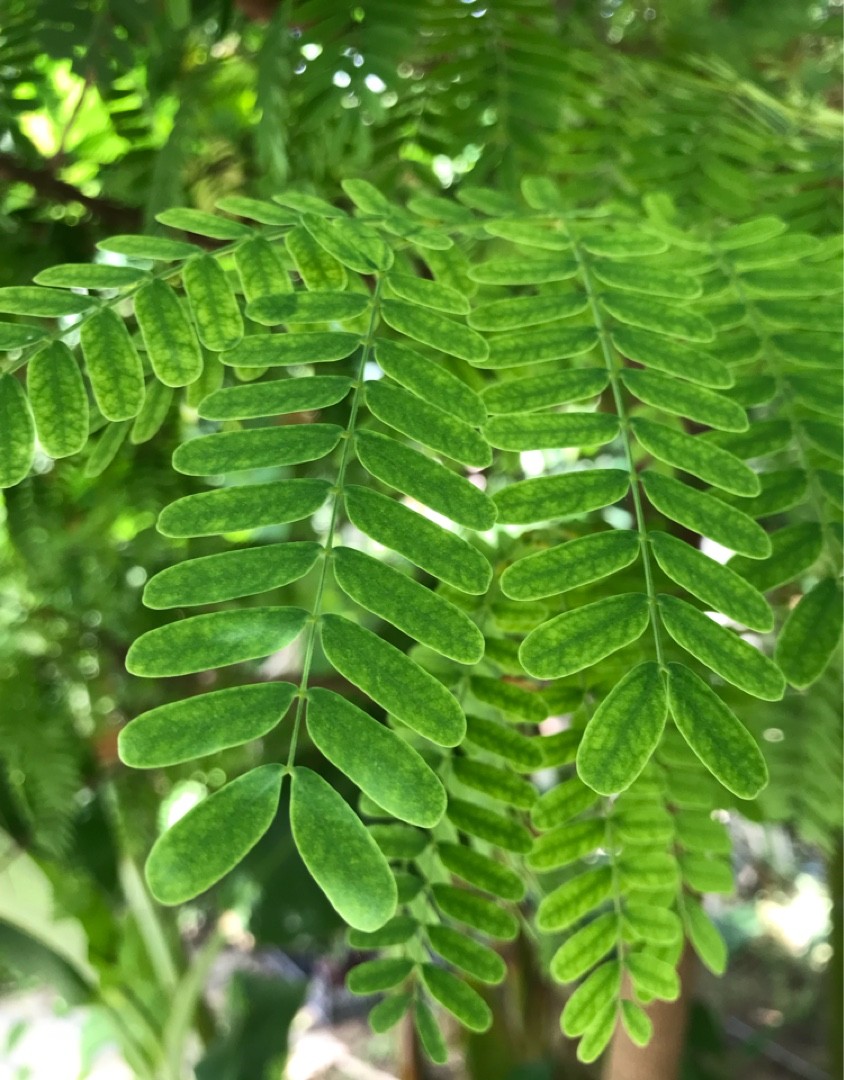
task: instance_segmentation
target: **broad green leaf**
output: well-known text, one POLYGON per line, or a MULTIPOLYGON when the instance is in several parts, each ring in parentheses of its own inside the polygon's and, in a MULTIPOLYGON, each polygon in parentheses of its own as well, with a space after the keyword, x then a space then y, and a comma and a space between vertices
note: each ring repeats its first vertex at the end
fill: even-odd
POLYGON ((349 926, 362 931, 373 931, 384 925, 395 913, 397 904, 396 884, 387 862, 371 835, 345 800, 317 773, 300 766, 293 769, 290 817, 293 839, 305 865, 332 905, 349 926))
POLYGON ((369 297, 361 294, 336 291, 298 291, 260 297, 247 305, 246 314, 252 321, 269 326, 324 322, 340 322, 357 317, 366 311, 370 303, 369 297))
POLYGON ((766 241, 778 236, 786 231, 787 227, 785 223, 773 216, 766 216, 747 221, 724 229, 719 232, 714 242, 715 246, 723 250, 730 250, 749 247, 766 241))
POLYGON ((260 334, 247 336, 233 349, 220 355, 225 365, 237 367, 272 367, 331 362, 348 357, 359 347, 360 339, 356 334, 341 332, 310 332, 291 334, 260 334))
POLYGON ((652 471, 645 471, 640 477, 647 497, 656 509, 670 519, 725 546, 730 549, 753 559, 765 559, 771 553, 771 542, 762 528, 748 516, 711 495, 693 489, 673 478, 662 476, 652 471))
POLYGON ((479 396, 468 386, 440 363, 423 356, 414 350, 393 341, 379 341, 375 348, 375 356, 382 370, 393 379, 422 399, 471 425, 481 425, 486 418, 486 410, 479 396))
POLYGON ((603 307, 616 319, 625 324, 665 335, 680 337, 693 342, 707 343, 714 340, 715 332, 711 323, 705 318, 685 308, 647 297, 617 292, 604 292, 600 297, 603 307))
POLYGON ((699 903, 694 898, 686 896, 683 906, 683 917, 686 933, 692 946, 703 964, 717 976, 723 975, 727 965, 727 946, 719 931, 713 924, 699 903))
POLYGON ((437 848, 438 856, 447 870, 471 884, 497 897, 516 902, 522 899, 525 893, 525 886, 521 876, 512 869, 470 847, 455 843, 440 842, 437 848))
POLYGON ((773 628, 773 614, 766 600, 756 589, 728 567, 717 562, 696 548, 679 539, 661 531, 651 531, 648 536, 658 563, 664 572, 673 580, 713 609, 757 631, 768 632, 773 628))
POLYGON ((588 298, 583 292, 553 293, 499 300, 477 306, 468 317, 469 325, 478 330, 489 331, 499 331, 512 330, 552 322, 579 314, 588 307, 588 298))
POLYGON ((265 764, 239 777, 195 806, 156 841, 147 860, 145 871, 151 893, 161 904, 174 905, 186 902, 201 894, 222 878, 242 860, 269 828, 276 814, 284 768, 278 764, 265 764))
POLYGON ((216 390, 202 401, 198 410, 202 418, 214 420, 247 419, 316 410, 333 405, 344 399, 348 393, 352 380, 345 376, 312 376, 303 378, 287 378, 243 386, 234 386, 216 390))
POLYGON ((499 710, 507 717, 518 722, 541 723, 547 715, 547 710, 539 694, 498 678, 479 676, 472 676, 470 683, 471 692, 478 700, 490 705, 499 710))
POLYGON ((728 492, 743 496, 754 496, 760 489, 760 481, 756 474, 736 456, 709 441, 635 416, 631 423, 634 434, 642 447, 656 458, 702 479, 728 492))
POLYGON ((815 563, 823 549, 823 536, 818 522, 798 522, 778 530, 770 536, 771 556, 763 561, 750 560, 739 555, 732 558, 727 565, 760 591, 765 592, 779 585, 792 581, 815 563))
POLYGON ((626 368, 622 372, 622 378, 629 391, 640 400, 661 410, 726 431, 746 431, 749 425, 745 411, 733 401, 715 391, 660 373, 626 368))
POLYGON ((610 912, 598 917, 585 925, 566 940, 557 950, 550 962, 550 974, 555 981, 563 983, 574 981, 586 973, 616 947, 618 930, 616 913, 610 912))
POLYGON ((477 364, 483 362, 489 353, 486 342, 476 331, 433 310, 420 308, 404 301, 394 300, 384 300, 381 304, 381 312, 386 323, 400 333, 445 353, 477 364))
POLYGON ((635 667, 614 687, 592 716, 585 730, 577 756, 577 771, 582 780, 601 795, 612 795, 628 788, 645 766, 655 750, 664 729, 668 706, 665 687, 659 665, 654 662, 645 662, 635 667))
POLYGON ((328 220, 316 213, 307 213, 302 214, 302 223, 313 238, 325 251, 345 266, 361 274, 368 274, 388 270, 393 262, 393 254, 391 249, 376 231, 356 221, 340 217, 328 220))
POLYGON ((421 1045, 432 1062, 442 1065, 448 1061, 448 1049, 433 1012, 423 1000, 416 1000, 414 1007, 414 1016, 415 1026, 421 1045))
POLYGON ((465 733, 465 718, 456 700, 442 684, 398 649, 371 632, 339 616, 326 614, 322 621, 322 644, 329 661, 340 673, 403 723, 419 734, 441 746, 454 746, 459 744, 465 733))
POLYGON ((263 224, 274 225, 284 225, 293 224, 298 220, 295 214, 281 208, 272 202, 238 195, 228 195, 216 200, 216 207, 236 217, 245 217, 263 224))
POLYGON ((16 350, 35 343, 49 334, 46 327, 28 325, 0 320, 0 350, 5 351, 16 350))
POLYGON ((397 296, 412 303, 446 313, 461 314, 468 314, 471 308, 466 297, 456 290, 432 280, 409 274, 392 273, 387 280, 390 287, 397 296))
POLYGON ((368 431, 362 431, 357 434, 355 442, 359 460, 367 471, 387 485, 408 495, 467 528, 482 530, 490 529, 495 521, 495 506, 485 494, 466 479, 425 455, 386 436, 368 431))
POLYGON ((202 371, 202 355, 192 327, 181 303, 174 291, 159 278, 143 286, 134 297, 135 313, 152 367, 157 377, 166 385, 175 387, 189 384, 199 377, 202 371))
POLYGON ((647 1046, 653 1034, 653 1023, 648 1015, 640 1005, 633 1001, 626 1000, 621 1002, 621 1017, 624 1028, 632 1042, 640 1048, 647 1046))
POLYGON ((624 904, 623 919, 624 926, 633 938, 656 944, 672 944, 682 936, 682 927, 678 916, 672 911, 663 907, 638 902, 634 900, 624 904))
POLYGON ((166 420, 172 403, 174 392, 172 388, 163 384, 157 380, 153 379, 147 388, 142 406, 132 425, 130 436, 130 442, 135 445, 140 445, 154 438, 166 420))
POLYGON ((580 241, 585 249, 592 254, 610 259, 620 258, 622 259, 659 254, 665 251, 669 244, 662 238, 651 234, 630 229, 621 229, 613 232, 594 233, 583 236, 580 241))
POLYGON ((563 254, 529 258, 507 257, 495 258, 471 267, 468 277, 477 282, 496 285, 532 285, 565 280, 575 276, 579 268, 577 261, 573 257, 563 254))
POLYGON ((103 308, 84 321, 81 328, 81 346, 96 403, 103 415, 112 422, 135 417, 141 409, 145 394, 143 366, 123 320, 111 308, 103 308))
POLYGON ((603 819, 590 818, 583 820, 571 822, 544 833, 538 837, 526 858, 527 865, 538 872, 547 872, 559 869, 578 861, 606 843, 606 824, 603 819))
POLYGON ((493 417, 484 427, 484 434, 492 447, 513 451, 522 451, 536 449, 593 446, 601 445, 612 441, 620 431, 617 417, 604 413, 580 412, 564 413, 542 413, 510 414, 493 417))
POLYGON ((191 208, 176 207, 164 211, 156 215, 156 220, 169 227, 209 238, 220 240, 235 240, 253 235, 252 229, 243 223, 224 218, 209 212, 191 208))
POLYGON ((155 768, 168 766, 202 757, 261 738, 275 727, 285 715, 295 695, 296 687, 291 682, 257 684, 230 688, 197 695, 160 706, 139 715, 120 731, 118 744, 121 761, 134 768, 155 768))
POLYGON ((243 337, 243 323, 238 305, 225 272, 212 255, 201 255, 188 260, 183 269, 183 283, 194 318, 201 343, 211 351, 218 352, 233 348, 243 337))
POLYGON ((542 521, 562 519, 605 507, 622 498, 629 488, 630 476, 624 469, 586 469, 582 471, 519 481, 496 493, 492 500, 498 511, 498 521, 503 524, 529 524, 542 521))
POLYGON ((100 263, 72 263, 53 266, 39 272, 33 279, 39 285, 67 288, 80 288, 100 290, 105 289, 119 289, 136 284, 147 276, 146 272, 137 268, 126 266, 117 266, 100 263))
POLYGON ((531 811, 531 819, 536 828, 542 830, 554 829, 596 805, 598 798, 597 793, 581 781, 576 775, 572 778, 560 783, 544 792, 534 804, 531 811))
POLYGON ((671 663, 668 668, 669 708, 676 724, 691 748, 703 763, 724 786, 741 798, 754 798, 766 785, 768 778, 767 766, 753 737, 707 683, 683 664, 671 663))
POLYGON ((790 612, 778 638, 774 655, 776 661, 789 683, 799 689, 806 689, 822 675, 838 645, 842 630, 842 594, 839 585, 832 578, 825 578, 804 595, 790 612))
POLYGON ((200 248, 194 244, 165 237, 157 237, 133 235, 120 235, 99 241, 96 246, 100 250, 133 258, 154 261, 171 262, 184 259, 200 252, 200 248))
POLYGON ((698 349, 694 349, 660 335, 625 326, 613 328, 612 337, 616 349, 624 356, 645 366, 667 374, 680 376, 705 387, 727 388, 733 385, 734 377, 727 365, 719 359, 698 349))
POLYGON ((229 551, 184 561, 160 571, 147 582, 143 596, 146 607, 158 609, 209 604, 251 595, 279 588, 303 577, 314 565, 322 552, 321 546, 311 540, 229 551))
POLYGON ((349 973, 346 980, 347 986, 352 994, 369 995, 392 989, 404 981, 412 972, 414 965, 412 960, 393 957, 391 958, 380 958, 363 962, 355 966, 349 973))
POLYGON ((640 544, 638 534, 628 530, 613 530, 585 536, 522 558, 507 568, 501 576, 501 588, 505 595, 517 600, 527 601, 539 599, 578 587, 607 577, 635 561, 639 554, 640 544))
POLYGON ((0 374, 0 488, 8 488, 17 484, 27 476, 34 457, 35 428, 29 404, 22 383, 9 373, 0 374))
POLYGON ((444 959, 455 967, 484 983, 495 985, 502 982, 506 976, 507 968, 502 958, 490 948, 449 927, 438 925, 427 927, 427 935, 432 948, 444 959))
POLYGON ((84 447, 88 439, 89 416, 88 400, 79 367, 71 351, 63 342, 55 341, 36 352, 27 365, 27 387, 40 443, 52 458, 62 458, 76 453, 84 447))
POLYGON ((335 693, 322 689, 311 689, 308 695, 307 720, 308 731, 316 747, 358 787, 381 807, 400 820, 432 829, 443 815, 446 805, 445 790, 435 774, 418 753, 399 735, 335 693))
POLYGON ((130 426, 128 420, 108 425, 95 443, 85 466, 85 476, 91 478, 101 475, 114 459, 129 433, 130 426))
POLYGON ((785 683, 777 666, 765 655, 734 632, 721 626, 702 612, 676 597, 659 596, 661 618, 668 632, 678 644, 727 681, 751 694, 764 700, 778 700, 784 695, 785 683))
POLYGON ((521 809, 529 809, 536 800, 536 790, 530 782, 515 774, 511 769, 464 757, 455 758, 452 764, 453 774, 459 782, 473 789, 481 792, 493 800, 521 809))
POLYGON ((368 1020, 373 1033, 382 1034, 392 1029, 402 1018, 407 1012, 413 1001, 413 995, 408 992, 387 995, 370 1010, 368 1020))
POLYGON ((492 383, 482 393, 483 403, 490 412, 496 414, 522 413, 597 396, 605 389, 609 381, 609 374, 605 368, 589 367, 582 369, 558 372, 518 379, 492 383))
POLYGON ((308 613, 302 609, 266 607, 225 610, 188 617, 144 633, 130 647, 125 664, 130 673, 150 678, 188 674, 268 656, 289 644, 297 637, 305 625, 308 613))
POLYGON ((679 980, 675 969, 669 964, 646 951, 628 953, 626 960, 626 966, 637 995, 647 994, 651 998, 668 1001, 676 1000, 679 996, 680 988, 679 980))
POLYGON ((413 511, 393 499, 357 485, 350 485, 345 492, 345 503, 349 518, 356 527, 385 547, 397 552, 422 569, 443 581, 467 593, 478 595, 486 592, 492 573, 491 565, 478 550, 459 537, 413 511))
POLYGON ((609 1004, 617 999, 621 986, 621 969, 619 963, 614 960, 603 964, 592 972, 589 976, 574 992, 566 1004, 561 1017, 561 1028, 568 1037, 575 1037, 583 1034, 591 1024, 609 1004))
POLYGON ((46 288, 37 286, 13 286, 0 288, 0 312, 4 313, 28 315, 46 318, 55 318, 77 314, 86 311, 94 305, 95 301, 90 297, 57 289, 46 288))
POLYGON ((527 672, 536 678, 545 679, 562 678, 588 667, 639 638, 648 626, 650 620, 647 595, 635 593, 628 593, 617 596, 609 597, 556 616, 527 635, 520 649, 520 659, 527 672))
POLYGON ((462 832, 487 842, 495 847, 520 854, 526 854, 532 848, 532 838, 530 832, 519 822, 510 817, 475 803, 449 796, 447 816, 453 825, 462 832))
POLYGON ((271 468, 321 459, 336 447, 344 430, 335 424, 302 424, 221 432, 194 438, 176 448, 173 457, 173 466, 179 472, 189 475, 208 476, 252 469, 271 468))
POLYGON ((428 963, 421 965, 422 978, 431 995, 465 1027, 474 1032, 484 1032, 491 1027, 493 1018, 490 1008, 479 994, 451 972, 428 963))
POLYGON ((286 234, 285 244, 297 271, 308 289, 314 290, 327 289, 343 289, 347 281, 346 269, 340 262, 325 250, 303 226, 297 226, 286 234))
POLYGON ((174 537, 190 537, 214 535, 294 521, 310 516, 322 505, 328 494, 331 485, 325 480, 306 478, 297 478, 270 483, 225 488, 183 497, 163 508, 156 527, 162 535, 174 537))
MULTIPOLYGON (((522 772, 531 772, 542 767, 543 759, 539 741, 525 736, 506 724, 487 718, 467 716, 467 739, 479 747, 505 759, 515 770, 522 772)), ((491 641, 487 640, 487 651, 491 646, 491 641)))
POLYGON ((276 295, 291 291, 292 287, 288 271, 275 248, 268 241, 261 237, 253 237, 237 247, 234 254, 235 262, 246 300, 252 302, 266 296, 276 295))
POLYGON ((535 363, 572 357, 589 351, 599 342, 598 332, 592 327, 585 326, 566 329, 552 327, 498 334, 489 343, 489 353, 474 366, 495 370, 522 366, 535 363))
POLYGON ((698 279, 681 271, 664 269, 637 260, 633 263, 598 260, 591 265, 594 274, 602 283, 613 288, 663 297, 682 299, 692 299, 701 295, 702 287, 698 279))
POLYGON ((513 940, 518 936, 519 925, 517 920, 509 911, 505 910, 495 902, 479 896, 465 889, 442 883, 436 883, 431 886, 432 894, 437 905, 446 915, 475 929, 492 938, 503 940, 513 940))
POLYGON ((366 403, 372 413, 384 423, 412 439, 461 463, 483 469, 491 463, 492 457, 489 447, 478 431, 453 415, 401 388, 390 384, 386 379, 366 383, 366 403))
POLYGON ((609 867, 598 867, 581 873, 569 879, 549 893, 541 900, 536 917, 536 923, 539 930, 546 933, 560 932, 569 928, 590 911, 599 907, 609 896, 613 887, 613 876, 609 867))
POLYGON ((381 560, 349 547, 336 547, 333 552, 335 578, 341 589, 361 606, 389 622, 417 641, 460 663, 475 664, 483 657, 484 639, 477 627, 463 611, 436 593, 381 560))

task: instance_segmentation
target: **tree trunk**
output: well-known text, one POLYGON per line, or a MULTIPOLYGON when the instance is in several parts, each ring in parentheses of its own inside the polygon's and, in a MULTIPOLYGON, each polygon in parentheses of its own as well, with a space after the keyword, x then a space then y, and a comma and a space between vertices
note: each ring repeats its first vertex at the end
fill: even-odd
MULTIPOLYGON (((614 1035, 604 1074, 604 1080, 678 1080, 684 1047, 689 1004, 695 979, 697 960, 688 945, 680 962, 681 995, 677 1000, 672 1002, 655 1001, 646 1009, 653 1023, 653 1035, 648 1047, 639 1048, 630 1039, 620 1023, 614 1035)), ((629 993, 629 987, 625 987, 625 994, 629 993)))

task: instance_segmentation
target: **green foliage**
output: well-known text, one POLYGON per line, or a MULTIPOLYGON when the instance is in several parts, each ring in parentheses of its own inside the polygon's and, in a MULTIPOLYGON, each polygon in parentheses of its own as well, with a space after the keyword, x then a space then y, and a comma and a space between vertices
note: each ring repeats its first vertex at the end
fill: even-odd
MULTIPOLYGON (((182 424, 156 532, 173 542, 143 592, 156 617, 137 630, 125 664, 150 697, 118 737, 122 762, 138 769, 174 768, 240 747, 233 773, 154 841, 146 881, 162 904, 190 903, 223 880, 273 828, 281 830, 350 932, 350 945, 379 954, 351 970, 352 993, 386 993, 370 1014, 374 1031, 387 1031, 408 1012, 431 1059, 447 1058, 433 1003, 477 1033, 493 1022, 481 991, 507 977, 496 943, 515 940, 532 901, 537 929, 556 936, 550 976, 574 984, 560 1021, 586 1063, 600 1055, 620 1023, 639 1046, 650 1039, 649 1001, 675 999, 684 938, 716 974, 726 969, 726 946, 703 909, 702 894, 732 890, 729 834, 712 812, 735 807, 794 824, 826 845, 837 826, 823 795, 840 752, 824 681, 841 639, 839 253, 827 239, 825 113, 779 100, 716 63, 663 63, 584 43, 579 23, 561 55, 550 48, 560 17, 544 0, 456 11, 443 4, 378 5, 332 14, 316 3, 294 35, 283 3, 262 37, 245 29, 232 46, 240 62, 257 57, 255 130, 262 198, 222 191, 155 215, 174 235, 119 235, 98 243, 109 262, 65 262, 0 291, 0 347, 0 481, 13 501, 34 464, 85 453, 85 475, 107 479, 125 458, 154 450, 182 424), (819 782, 808 784, 765 734, 774 716, 819 782), (468 171, 474 184, 455 184, 456 198, 431 194, 430 168, 468 171), (788 719, 818 701, 823 725, 815 742, 788 719), (274 681, 280 656, 297 681, 274 681), (403 72, 380 53, 401 46, 403 72), (507 61, 488 79, 488 52, 507 61), (377 74, 387 89, 373 92, 363 74, 377 74), (455 106, 456 56, 463 104, 455 106)), ((158 191, 183 187, 164 154, 158 191)), ((194 122, 182 107, 170 151, 194 122)))

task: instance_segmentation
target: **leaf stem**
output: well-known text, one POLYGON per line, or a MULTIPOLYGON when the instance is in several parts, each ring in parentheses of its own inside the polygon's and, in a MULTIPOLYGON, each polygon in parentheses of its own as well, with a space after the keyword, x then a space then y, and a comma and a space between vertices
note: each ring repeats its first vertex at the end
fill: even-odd
POLYGON ((371 354, 378 320, 381 280, 379 276, 372 298, 372 305, 369 324, 364 341, 356 375, 349 416, 343 439, 343 447, 335 485, 332 492, 331 516, 326 536, 321 568, 308 627, 302 671, 297 694, 295 718, 286 768, 290 772, 294 763, 299 735, 306 708, 308 683, 315 647, 317 626, 321 617, 323 596, 339 517, 341 497, 345 475, 351 456, 352 438, 360 405, 364 371, 371 354))
POLYGON ((637 528, 640 540, 644 576, 657 662, 662 672, 666 671, 660 631, 659 613, 648 541, 648 536, 638 477, 633 458, 629 416, 627 410, 619 377, 619 371, 610 337, 598 299, 588 266, 588 261, 576 239, 564 222, 564 227, 572 242, 574 255, 579 267, 595 325, 598 330, 605 364, 608 373, 617 414, 619 419, 628 472, 637 528))

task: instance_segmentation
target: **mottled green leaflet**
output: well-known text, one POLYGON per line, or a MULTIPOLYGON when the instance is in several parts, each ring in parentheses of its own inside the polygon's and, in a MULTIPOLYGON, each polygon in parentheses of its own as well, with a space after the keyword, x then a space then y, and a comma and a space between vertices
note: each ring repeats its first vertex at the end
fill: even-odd
POLYGON ((128 419, 137 415, 142 406, 145 392, 143 366, 123 320, 110 308, 103 308, 84 321, 81 330, 81 346, 96 403, 105 417, 113 421, 128 419))
POLYGON ((157 768, 195 759, 262 737, 280 722, 293 700, 296 688, 292 683, 283 682, 248 685, 210 692, 160 706, 139 715, 120 731, 118 744, 121 760, 127 765, 137 768, 157 768))
POLYGON ((592 446, 599 445, 612 441, 620 431, 618 418, 605 413, 571 412, 567 413, 544 413, 510 414, 494 417, 484 426, 484 434, 492 447, 513 451, 522 451, 534 449, 592 446))
POLYGON ((166 385, 176 387, 189 384, 199 377, 202 371, 202 357, 198 342, 181 301, 173 290, 159 278, 145 285, 136 293, 134 300, 136 316, 150 361, 156 376, 166 385))
POLYGON ((216 352, 232 349, 243 337, 243 323, 238 305, 225 271, 221 267, 217 259, 210 255, 201 255, 188 260, 183 269, 183 282, 196 325, 199 339, 206 348, 216 352))
POLYGON ((252 469, 273 468, 320 459, 329 453, 339 442, 344 429, 334 424, 307 424, 224 432, 202 436, 188 441, 177 448, 173 456, 173 466, 179 472, 191 475, 207 476, 252 469))
POLYGON ((582 471, 519 481, 500 491, 493 498, 500 522, 508 524, 524 524, 565 518, 607 506, 621 498, 629 488, 630 478, 626 471, 618 469, 586 469, 582 471))
POLYGON ((250 302, 245 313, 253 321, 268 326, 328 322, 341 322, 362 314, 369 307, 370 299, 367 295, 335 291, 300 291, 271 295, 265 295, 250 302))
POLYGON ((698 477, 728 492, 743 496, 753 496, 759 492, 760 482, 756 474, 736 456, 709 441, 635 416, 631 422, 632 429, 642 447, 656 458, 698 477))
POLYGON ((723 785, 741 798, 754 798, 766 784, 768 777, 767 766, 752 736, 713 690, 698 676, 683 664, 671 663, 668 667, 668 686, 670 711, 677 726, 694 752, 723 785))
POLYGON ((398 649, 373 633, 339 616, 325 615, 322 621, 321 637, 326 656, 338 671, 394 716, 422 736, 441 746, 457 746, 465 734, 465 718, 456 700, 443 685, 398 649))
POLYGON ((228 387, 216 390, 203 399, 198 410, 200 417, 213 420, 246 419, 282 415, 325 408, 343 400, 348 393, 352 380, 346 376, 313 376, 305 378, 285 378, 249 385, 228 387))
POLYGON ((0 288, 0 313, 19 314, 48 318, 57 318, 81 313, 92 307, 95 302, 92 298, 76 293, 36 286, 12 286, 0 288))
POLYGON ((640 544, 638 534, 628 530, 615 530, 579 538, 524 557, 505 569, 501 579, 502 592, 514 599, 526 601, 540 599, 604 578, 630 564, 638 557, 640 544))
POLYGON ((408 274, 392 273, 387 280, 390 287, 397 296, 407 301, 445 313, 458 314, 467 314, 470 310, 469 302, 464 295, 456 290, 432 280, 408 274))
POLYGON ((276 248, 262 237, 255 237, 239 245, 235 251, 234 258, 238 273, 247 302, 252 302, 262 297, 290 292, 292 288, 289 273, 276 248))
POLYGON ((183 903, 201 894, 237 865, 268 829, 276 813, 283 774, 282 765, 268 764, 254 769, 232 781, 190 810, 156 841, 146 862, 146 878, 152 895, 161 903, 172 905, 183 903))
POLYGON ((553 322, 578 314, 587 308, 588 299, 584 293, 569 292, 546 294, 494 301, 477 306, 468 317, 469 325, 478 330, 487 331, 502 331, 553 322))
POLYGON ((725 362, 699 349, 695 349, 659 334, 651 333, 645 330, 625 326, 613 328, 612 335, 613 343, 621 354, 646 366, 665 373, 682 377, 706 387, 725 388, 733 386, 734 376, 725 362))
POLYGON ((171 262, 184 259, 200 252, 200 248, 193 244, 164 237, 158 237, 127 235, 119 235, 98 242, 96 246, 100 250, 137 259, 153 261, 171 262))
POLYGON ((218 240, 235 240, 252 235, 252 229, 244 224, 209 212, 191 208, 175 207, 164 211, 156 215, 156 221, 175 229, 218 240))
POLYGON ((40 443, 51 457, 60 458, 75 454, 85 446, 88 436, 89 414, 88 400, 79 367, 69 348, 63 342, 54 341, 37 352, 29 362, 27 369, 27 387, 40 443))
POLYGON ((137 283, 147 277, 146 272, 137 268, 126 266, 117 266, 100 263, 73 263, 53 266, 39 272, 33 279, 39 285, 101 290, 106 289, 120 289, 137 283))
POLYGON ((488 355, 474 362, 477 367, 494 370, 515 367, 576 356, 589 351, 599 342, 598 333, 594 328, 586 326, 567 329, 551 327, 499 334, 490 339, 488 355))
POLYGON ((359 336, 350 333, 329 331, 289 334, 274 334, 266 333, 247 336, 233 349, 220 355, 226 365, 237 367, 268 367, 330 362, 346 358, 354 352, 360 343, 359 336))
POLYGON ((842 595, 840 585, 833 578, 824 578, 806 592, 789 614, 778 638, 775 653, 775 659, 790 684, 801 689, 808 687, 819 678, 826 668, 841 639, 842 627, 842 595))
POLYGON ((34 455, 35 428, 28 400, 22 384, 12 375, 5 373, 0 375, 0 488, 9 488, 19 483, 28 474, 34 455))
POLYGON ((405 346, 393 341, 379 341, 375 348, 376 359, 384 372, 418 397, 472 425, 480 425, 486 418, 486 410, 479 396, 440 362, 432 360, 405 346))
POLYGON ((419 754, 402 737, 335 693, 322 689, 311 689, 308 696, 307 721, 308 731, 317 748, 362 791, 387 812, 403 821, 427 828, 433 828, 443 815, 446 805, 445 790, 435 774, 419 754))
POLYGON ((298 850, 306 866, 331 903, 349 926, 362 931, 373 931, 384 925, 395 914, 397 902, 396 883, 385 857, 357 815, 339 794, 316 772, 297 766, 292 772, 292 788, 290 816, 292 834, 298 850))
POLYGON ((622 372, 622 378, 629 391, 642 401, 657 408, 722 430, 738 432, 747 430, 749 425, 745 411, 737 404, 724 395, 662 373, 625 368, 622 372))
POLYGON ((226 488, 181 497, 163 509, 156 527, 164 536, 183 537, 207 536, 299 520, 315 512, 326 499, 330 486, 329 481, 309 478, 296 478, 269 483, 226 488))
POLYGON ((436 311, 420 308, 405 301, 395 300, 384 300, 381 305, 381 312, 386 323, 398 332, 447 354, 459 357, 473 363, 481 363, 487 358, 488 350, 486 342, 477 332, 436 311))
POLYGON ((188 674, 253 659, 263 658, 291 643, 301 631, 307 618, 307 612, 298 608, 265 607, 224 610, 189 617, 148 631, 135 640, 127 655, 126 666, 130 673, 150 678, 188 674))
POLYGON ((593 397, 601 393, 608 386, 609 374, 605 368, 589 367, 571 371, 554 372, 546 375, 534 376, 492 383, 482 393, 483 403, 492 414, 528 413, 534 410, 593 397))

